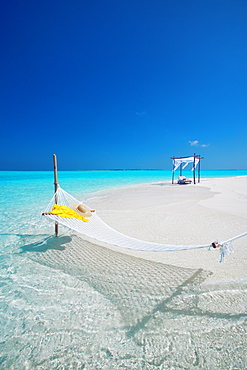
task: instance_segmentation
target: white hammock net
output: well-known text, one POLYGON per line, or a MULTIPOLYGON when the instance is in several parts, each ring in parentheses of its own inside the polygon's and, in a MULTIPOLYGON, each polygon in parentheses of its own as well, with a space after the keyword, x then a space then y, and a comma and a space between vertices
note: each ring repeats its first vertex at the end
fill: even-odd
MULTIPOLYGON (((172 251, 193 249, 200 248, 209 248, 212 244, 204 245, 172 245, 155 243, 136 239, 123 234, 115 230, 109 226, 94 212, 91 217, 88 218, 90 222, 84 222, 75 218, 66 218, 51 214, 44 216, 55 222, 57 222, 79 233, 91 238, 105 243, 123 248, 145 251, 172 251)), ((50 212, 55 203, 69 207, 74 203, 80 203, 80 202, 60 187, 59 187, 44 212, 50 212)))
MULTIPOLYGON (((94 212, 93 212, 91 217, 89 217, 89 222, 84 222, 75 218, 66 218, 51 214, 45 215, 48 219, 65 226, 81 234, 93 239, 115 246, 134 250, 159 252, 164 251, 173 251, 194 249, 203 248, 209 248, 216 244, 220 251, 220 262, 223 262, 226 255, 233 253, 233 247, 232 242, 235 240, 247 235, 247 232, 243 233, 225 241, 218 240, 216 242, 205 245, 174 245, 155 243, 136 239, 123 234, 115 230, 109 226, 94 212)), ((44 212, 45 213, 50 212, 54 204, 56 203, 70 208, 73 203, 82 203, 65 191, 59 186, 57 191, 52 198, 44 212)))

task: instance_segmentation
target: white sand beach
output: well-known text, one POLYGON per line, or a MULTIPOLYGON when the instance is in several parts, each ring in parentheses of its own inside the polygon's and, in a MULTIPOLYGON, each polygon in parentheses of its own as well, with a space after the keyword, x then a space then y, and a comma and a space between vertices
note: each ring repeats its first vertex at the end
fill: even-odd
MULTIPOLYGON (((114 189, 99 192, 93 197, 88 200, 88 204, 96 210, 98 215, 109 225, 118 231, 132 237, 143 240, 167 244, 206 245, 218 239, 225 240, 243 233, 247 231, 247 176, 207 179, 202 179, 200 184, 179 185, 168 183, 154 183, 114 189)), ((150 252, 136 251, 107 245, 107 247, 125 254, 176 266, 192 268, 201 268, 212 273, 204 283, 226 282, 247 279, 247 235, 234 242, 234 253, 226 257, 224 263, 219 263, 219 249, 199 249, 171 252, 150 252)))

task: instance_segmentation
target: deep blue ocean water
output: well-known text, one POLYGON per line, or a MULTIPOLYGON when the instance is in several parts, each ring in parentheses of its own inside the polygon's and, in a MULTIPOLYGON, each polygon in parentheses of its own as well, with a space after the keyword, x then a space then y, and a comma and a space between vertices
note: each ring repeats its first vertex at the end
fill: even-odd
MULTIPOLYGON (((245 318, 240 307, 228 316, 226 308, 238 300, 242 303, 243 286, 234 287, 234 295, 229 287, 219 291, 225 297, 223 315, 214 310, 218 290, 209 292, 187 285, 182 294, 178 294, 175 287, 171 302, 175 299, 174 307, 169 310, 162 309, 158 300, 162 293, 171 289, 172 282, 182 283, 181 276, 187 281, 195 272, 169 267, 166 272, 158 264, 132 260, 97 248, 79 245, 78 240, 64 235, 58 240, 53 237, 53 227, 43 222, 40 216, 54 192, 53 171, 0 171, 0 290, 0 328, 0 369, 155 369, 159 368, 244 369, 246 364, 246 331, 245 318), (209 314, 203 311, 203 303, 206 298, 213 303, 209 314), (182 311, 175 310, 179 302, 182 311), (165 286, 170 277, 169 289, 165 286), (136 265, 140 271, 135 275, 136 265), (159 274, 159 282, 154 281, 159 274)), ((135 184, 171 181, 171 171, 159 170, 127 170, 123 171, 59 171, 60 186, 81 201, 86 199, 99 190, 135 184)), ((247 175, 247 171, 201 171, 201 178, 238 176, 247 175)), ((184 176, 192 178, 192 171, 183 171, 184 176)))

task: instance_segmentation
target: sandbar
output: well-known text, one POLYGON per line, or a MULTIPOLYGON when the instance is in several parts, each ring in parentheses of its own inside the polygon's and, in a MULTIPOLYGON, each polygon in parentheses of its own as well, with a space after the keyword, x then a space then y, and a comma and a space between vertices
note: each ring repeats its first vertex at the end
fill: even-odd
MULTIPOLYGON (((172 184, 166 181, 111 189, 98 192, 89 198, 87 204, 96 209, 97 213, 109 226, 122 233, 135 238, 148 241, 167 244, 199 245, 212 243, 218 239, 225 240, 243 233, 247 231, 247 176, 221 178, 201 179, 201 183, 184 185, 172 184)), ((226 257, 223 263, 219 263, 219 250, 211 248, 166 252, 153 252, 137 251, 108 245, 104 246, 122 253, 162 263, 181 267, 206 270, 211 272, 205 283, 240 282, 247 282, 247 236, 234 241, 234 253, 226 257)))

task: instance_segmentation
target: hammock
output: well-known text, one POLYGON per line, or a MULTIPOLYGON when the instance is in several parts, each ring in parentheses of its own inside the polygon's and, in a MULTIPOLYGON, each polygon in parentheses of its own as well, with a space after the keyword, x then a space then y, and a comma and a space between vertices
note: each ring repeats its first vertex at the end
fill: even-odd
POLYGON ((58 185, 58 188, 44 212, 43 215, 51 220, 67 227, 79 233, 96 240, 112 245, 123 248, 144 251, 154 251, 158 252, 165 251, 174 251, 196 249, 201 248, 220 247, 220 260, 223 261, 224 256, 233 252, 232 241, 241 237, 247 235, 247 232, 232 238, 223 242, 221 241, 216 242, 205 245, 174 245, 155 243, 136 239, 123 234, 115 230, 109 226, 94 212, 89 219, 89 222, 84 222, 77 218, 73 218, 61 217, 55 214, 50 213, 55 203, 62 206, 70 207, 73 203, 81 203, 58 185))

